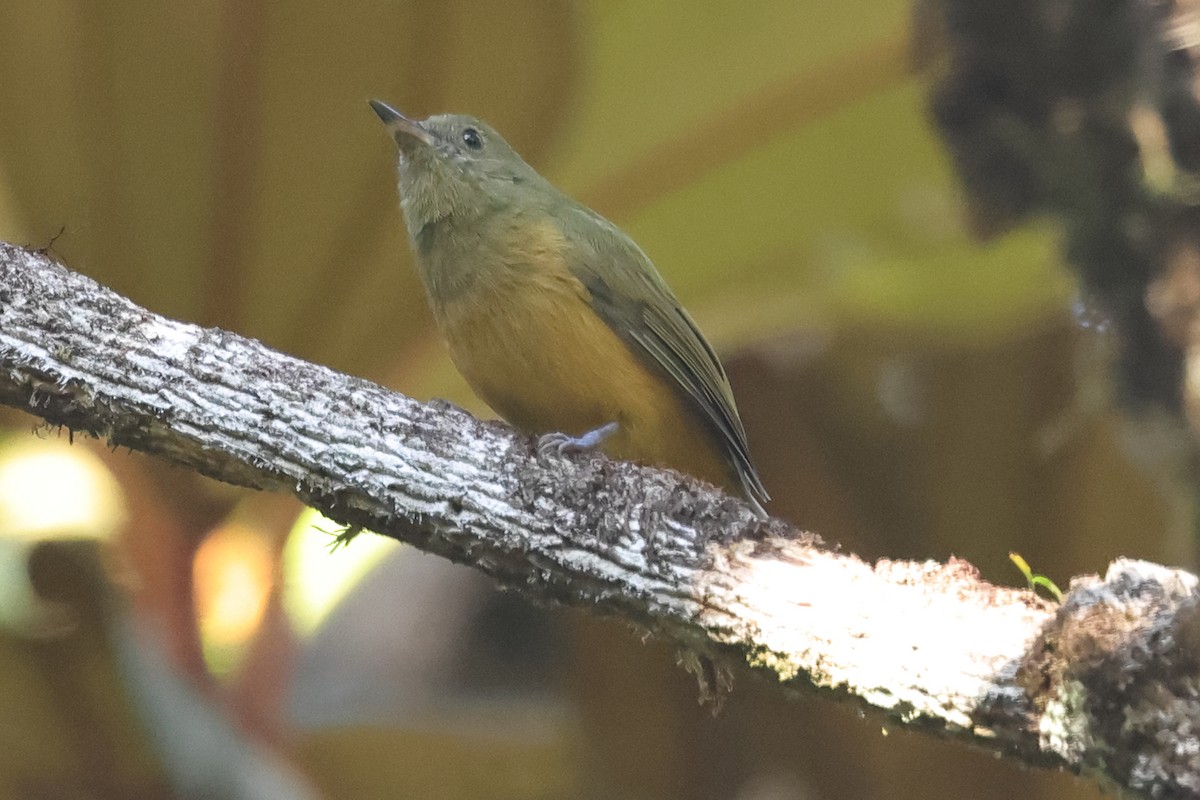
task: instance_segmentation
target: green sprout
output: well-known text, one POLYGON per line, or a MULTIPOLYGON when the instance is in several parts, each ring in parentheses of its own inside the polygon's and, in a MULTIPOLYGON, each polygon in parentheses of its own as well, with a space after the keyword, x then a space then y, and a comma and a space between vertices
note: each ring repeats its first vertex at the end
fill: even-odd
POLYGON ((1009 552, 1009 558, 1025 577, 1030 590, 1036 592, 1039 587, 1051 595, 1057 602, 1062 603, 1063 593, 1052 580, 1045 576, 1040 574, 1035 575, 1028 564, 1022 556, 1015 552, 1009 552))
POLYGON ((330 553, 336 552, 338 549, 349 545, 352 540, 360 534, 365 529, 360 526, 354 525, 349 525, 336 531, 331 531, 318 528, 316 529, 332 537, 328 546, 330 553))

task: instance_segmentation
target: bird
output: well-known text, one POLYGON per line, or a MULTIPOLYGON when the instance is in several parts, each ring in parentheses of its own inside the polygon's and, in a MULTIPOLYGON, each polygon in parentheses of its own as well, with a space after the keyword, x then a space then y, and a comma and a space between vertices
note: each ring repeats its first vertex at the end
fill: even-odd
POLYGON ((397 182, 403 218, 431 310, 452 360, 474 392, 508 423, 537 438, 540 453, 598 449, 611 457, 680 471, 742 495, 760 518, 769 496, 753 461, 728 377, 716 354, 643 250, 614 224, 560 191, 531 167, 489 124, 470 116, 444 113, 421 120, 409 118, 382 101, 368 101, 398 146, 397 182))

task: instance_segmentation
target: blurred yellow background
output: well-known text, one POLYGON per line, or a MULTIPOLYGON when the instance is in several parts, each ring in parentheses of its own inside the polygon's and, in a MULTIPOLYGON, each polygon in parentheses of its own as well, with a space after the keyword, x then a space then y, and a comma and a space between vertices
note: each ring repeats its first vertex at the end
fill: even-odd
MULTIPOLYGON (((968 558, 994 582, 1020 583, 1009 550, 1060 582, 1124 555, 1191 564, 1190 502, 1175 478, 1179 450, 1122 419, 1109 398, 1109 336, 1078 296, 1049 223, 981 246, 969 237, 955 177, 926 116, 924 84, 910 67, 909 4, 895 0, 723 4, 606 2, 312 2, 9 0, 0 10, 0 239, 36 246, 160 314, 228 329, 423 399, 439 395, 486 414, 453 370, 432 327, 401 224, 394 179, 394 147, 365 101, 376 96, 415 116, 454 110, 487 118, 542 174, 625 229, 644 248, 724 356, 776 512, 865 557, 968 558)), ((180 797, 227 766, 234 796, 257 796, 232 777, 263 768, 321 797, 720 798, 1099 797, 1089 784, 1012 765, 908 733, 881 736, 880 721, 811 697, 784 704, 746 675, 715 720, 670 651, 615 624, 501 595, 472 572, 367 536, 330 555, 321 523, 292 501, 228 488, 138 456, 41 430, 30 417, 3 411, 0 444, 0 710, 0 796, 180 797), (50 602, 26 585, 26 563, 41 551, 46 572, 83 588, 50 602)))

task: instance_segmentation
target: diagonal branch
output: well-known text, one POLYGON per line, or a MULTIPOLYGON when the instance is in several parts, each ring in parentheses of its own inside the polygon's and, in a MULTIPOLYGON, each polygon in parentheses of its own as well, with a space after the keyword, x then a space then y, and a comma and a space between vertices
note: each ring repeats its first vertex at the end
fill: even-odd
POLYGON ((0 403, 242 486, 293 493, 335 520, 376 531, 476 568, 532 597, 611 613, 678 644, 710 688, 721 685, 727 668, 744 664, 785 690, 817 689, 877 710, 893 721, 1007 754, 1027 764, 1083 771, 1149 796, 1200 796, 1200 706, 1197 702, 1200 626, 1194 576, 1139 562, 1116 562, 1105 579, 1079 579, 1058 611, 1028 592, 991 586, 966 563, 865 562, 824 548, 818 539, 777 520, 760 522, 743 503, 678 474, 595 458, 539 460, 529 441, 500 423, 481 422, 445 402, 422 404, 374 384, 280 354, 253 340, 162 318, 30 250, 0 244, 0 403))

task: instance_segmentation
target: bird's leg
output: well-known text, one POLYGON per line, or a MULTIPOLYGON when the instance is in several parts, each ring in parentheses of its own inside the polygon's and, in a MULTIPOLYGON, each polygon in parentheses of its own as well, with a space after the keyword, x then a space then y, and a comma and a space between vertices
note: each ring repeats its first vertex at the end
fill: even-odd
POLYGON ((573 437, 563 432, 553 432, 544 434, 538 437, 537 449, 540 456, 545 457, 553 455, 561 456, 571 453, 585 452, 595 448, 618 429, 618 423, 614 421, 587 432, 578 437, 573 437))

